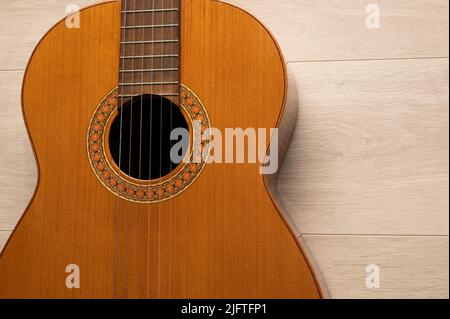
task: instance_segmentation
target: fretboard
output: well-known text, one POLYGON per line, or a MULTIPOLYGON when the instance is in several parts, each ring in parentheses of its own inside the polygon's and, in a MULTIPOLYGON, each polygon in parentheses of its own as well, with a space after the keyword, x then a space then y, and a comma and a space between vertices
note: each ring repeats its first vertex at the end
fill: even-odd
POLYGON ((125 99, 142 94, 156 94, 168 97, 173 100, 178 97, 179 91, 179 18, 180 0, 122 0, 121 46, 120 58, 119 95, 125 99))

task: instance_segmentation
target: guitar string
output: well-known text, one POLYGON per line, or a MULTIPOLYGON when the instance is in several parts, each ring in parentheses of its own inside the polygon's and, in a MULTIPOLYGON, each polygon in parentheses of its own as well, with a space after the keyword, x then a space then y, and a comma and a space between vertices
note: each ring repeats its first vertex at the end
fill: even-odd
MULTIPOLYGON (((124 86, 121 78, 123 73, 119 75, 120 98, 120 102, 118 106, 118 112, 120 113, 119 144, 119 170, 117 188, 118 188, 117 193, 118 192, 116 200, 116 236, 114 252, 115 258, 115 263, 113 279, 114 279, 114 290, 113 297, 118 298, 117 294, 118 286, 118 274, 120 266, 120 246, 119 242, 120 226, 120 207, 119 186, 121 182, 121 171, 122 149, 123 121, 123 110, 122 108, 124 100, 124 86)), ((128 0, 121 1, 121 25, 126 26, 127 22, 127 14, 128 0)), ((122 59, 122 67, 125 71, 125 49, 126 35, 126 30, 127 29, 123 28, 122 35, 121 51, 122 59)))
MULTIPOLYGON (((142 146, 143 124, 143 113, 144 79, 144 63, 145 47, 145 43, 141 43, 141 64, 140 81, 141 79, 140 92, 141 96, 140 103, 140 120, 139 159, 139 181, 142 177, 142 146)), ((143 214, 142 207, 140 204, 137 211, 136 222, 137 231, 136 240, 136 295, 139 299, 139 290, 140 268, 140 262, 141 236, 142 235, 141 228, 143 226, 139 221, 139 216, 141 216, 141 220, 143 220, 143 214)), ((146 38, 145 33, 146 14, 142 12, 142 41, 145 41, 146 38)), ((146 10, 146 0, 143 0, 143 5, 142 9, 146 10)), ((134 72, 133 74, 133 83, 134 81, 134 72)))
MULTIPOLYGON (((158 206, 158 293, 157 295, 160 299, 161 289, 161 193, 164 191, 161 183, 160 190, 158 196, 159 201, 158 206)), ((161 84, 160 109, 159 137, 159 178, 161 178, 162 172, 162 125, 163 117, 162 119, 163 109, 163 102, 164 86, 165 85, 161 84)), ((165 36, 165 30, 164 25, 165 21, 164 16, 164 10, 161 13, 161 21, 162 29, 161 27, 162 37, 162 48, 161 52, 165 53, 165 46, 164 42, 165 36)), ((160 61, 162 66, 165 65, 163 56, 160 61)), ((165 1, 162 0, 161 7, 164 8, 165 1)))
MULTIPOLYGON (((125 290, 124 291, 126 299, 128 292, 129 269, 131 266, 130 261, 132 260, 130 257, 132 253, 130 247, 131 221, 132 211, 131 202, 127 200, 127 212, 126 216, 127 220, 126 232, 125 243, 125 254, 127 257, 125 264, 124 279, 125 290)), ((135 98, 134 83, 132 83, 132 96, 130 102, 130 117, 129 124, 128 159, 128 176, 131 176, 132 152, 133 120, 133 105, 135 98)), ((136 35, 135 32, 136 28, 132 28, 132 51, 131 66, 131 70, 134 71, 135 67, 134 59, 135 53, 135 43, 134 45, 136 35)), ((135 25, 136 17, 136 0, 133 0, 133 22, 135 25)))
MULTIPOLYGON (((173 246, 172 237, 172 212, 173 204, 170 200, 169 207, 169 299, 172 295, 172 244, 173 246)), ((177 76, 175 72, 175 78, 172 76, 174 75, 173 68, 173 61, 171 57, 170 62, 170 72, 169 70, 170 78, 170 82, 178 82, 177 76)), ((180 25, 179 14, 176 10, 175 14, 172 13, 172 21, 169 23, 180 25)), ((173 130, 173 107, 176 107, 176 105, 172 105, 170 109, 170 130, 173 130)), ((180 55, 178 42, 174 44, 172 44, 172 48, 178 56, 178 62, 180 55)), ((171 4, 170 8, 179 8, 178 1, 171 0, 171 4)), ((170 39, 173 40, 174 38, 174 32, 172 27, 171 30, 170 39)), ((172 171, 172 165, 173 163, 172 158, 170 158, 170 171, 172 171)), ((173 146, 172 140, 170 140, 170 152, 173 146)), ((177 92, 174 93, 179 93, 179 88, 177 84, 177 92)), ((180 65, 178 65, 177 69, 180 70, 180 65)))
MULTIPOLYGON (((153 195, 151 192, 152 168, 152 139, 153 135, 151 125, 152 127, 153 115, 153 86, 152 88, 152 95, 150 101, 150 117, 149 140, 149 186, 148 195, 149 199, 147 221, 147 276, 147 283, 146 292, 147 300, 150 296, 150 246, 151 240, 150 236, 151 216, 151 203, 153 195)), ((152 0, 151 17, 152 15, 151 24, 154 25, 155 15, 154 11, 155 5, 155 0, 152 0)), ((155 28, 150 28, 152 29, 151 36, 151 41, 155 40, 155 28)), ((153 57, 154 51, 154 42, 151 45, 151 54, 153 57)), ((154 70, 154 58, 151 58, 151 69, 154 70)), ((153 82, 154 78, 154 73, 150 72, 151 82, 153 82)))

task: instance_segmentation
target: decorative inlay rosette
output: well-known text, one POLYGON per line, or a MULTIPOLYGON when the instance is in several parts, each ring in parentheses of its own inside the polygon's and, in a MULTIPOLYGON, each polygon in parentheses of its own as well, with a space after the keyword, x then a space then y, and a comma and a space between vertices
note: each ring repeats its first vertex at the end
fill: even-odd
POLYGON ((155 203, 167 200, 178 195, 188 188, 198 177, 206 163, 201 154, 208 154, 209 140, 207 134, 203 135, 193 133, 195 123, 199 123, 202 134, 211 128, 208 115, 203 105, 197 96, 185 86, 181 85, 180 94, 180 106, 190 123, 191 134, 191 152, 187 157, 171 174, 156 181, 143 181, 134 179, 121 171, 113 161, 108 148, 108 138, 110 123, 118 113, 118 92, 117 88, 108 94, 97 107, 90 121, 87 138, 88 157, 92 168, 100 182, 115 195, 127 200, 140 203, 155 203), (196 149, 195 145, 200 145, 196 149))

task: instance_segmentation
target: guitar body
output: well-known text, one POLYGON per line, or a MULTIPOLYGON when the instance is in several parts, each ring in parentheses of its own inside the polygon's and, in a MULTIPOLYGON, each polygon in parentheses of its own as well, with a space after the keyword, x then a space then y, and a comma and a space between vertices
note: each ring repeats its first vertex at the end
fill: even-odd
MULTIPOLYGON (((259 171, 259 164, 207 164, 189 187, 179 194, 167 200, 148 204, 117 197, 99 180, 89 156, 89 127, 96 109, 105 97, 117 87, 120 56, 120 2, 114 1, 93 6, 80 11, 80 29, 68 29, 64 20, 51 29, 35 49, 24 78, 22 98, 24 116, 39 168, 39 178, 34 196, 3 251, 0 260, 0 298, 319 298, 321 293, 298 240, 289 227, 276 203, 276 197, 269 192, 269 182, 259 171), (80 288, 67 288, 68 265, 75 265, 79 268, 80 288)), ((209 0, 186 1, 181 2, 181 81, 203 104, 212 126, 223 131, 227 128, 273 128, 280 126, 286 97, 286 73, 282 56, 274 40, 265 28, 247 13, 231 5, 209 0)))

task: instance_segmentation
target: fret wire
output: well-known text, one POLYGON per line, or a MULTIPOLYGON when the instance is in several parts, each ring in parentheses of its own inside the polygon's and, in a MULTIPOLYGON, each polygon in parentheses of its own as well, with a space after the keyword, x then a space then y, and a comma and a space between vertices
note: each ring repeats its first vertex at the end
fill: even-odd
MULTIPOLYGON (((156 93, 157 95, 164 96, 177 96, 180 94, 176 93, 156 93)), ((119 94, 118 97, 124 97, 122 98, 131 97, 135 97, 138 95, 136 94, 119 94)))
POLYGON ((166 28, 177 27, 180 25, 176 24, 163 24, 159 25, 146 25, 136 26, 132 25, 128 26, 123 26, 120 28, 125 29, 135 29, 152 28, 166 28))
POLYGON ((130 59, 147 58, 169 58, 178 57, 178 54, 164 54, 160 55, 153 55, 135 56, 121 56, 121 59, 130 59))
POLYGON ((162 7, 155 8, 148 5, 137 5, 126 8, 122 11, 122 18, 131 17, 131 20, 127 22, 122 22, 121 29, 128 32, 134 32, 134 30, 142 30, 138 39, 122 39, 120 42, 121 47, 127 50, 119 56, 122 61, 119 72, 120 78, 119 85, 129 92, 124 92, 118 97, 125 98, 132 98, 144 93, 153 94, 170 97, 175 97, 179 96, 179 68, 178 64, 179 52, 179 33, 174 31, 180 27, 179 16, 180 9, 178 1, 172 2, 171 6, 168 0, 166 4, 164 1, 162 7), (131 50, 133 45, 143 45, 142 53, 134 54, 131 50), (139 58, 143 60, 135 70, 131 65, 131 61, 139 61, 139 58), (151 74, 153 78, 153 73, 157 76, 156 81, 143 82, 150 79, 151 74), (157 51, 149 53, 152 45, 156 45, 157 51), (140 87, 145 86, 144 92, 135 91, 140 87), (139 73, 145 74, 146 79, 138 77, 139 73), (157 14, 158 17, 153 16, 153 20, 149 20, 151 14, 157 14), (150 61, 154 61, 155 65, 148 65, 150 61), (171 16, 169 20, 163 20, 167 16, 171 16), (167 44, 167 48, 163 45, 162 50, 160 44, 167 44), (172 31, 172 36, 166 37, 172 31), (169 65, 169 59, 176 59, 175 61, 171 60, 169 65), (173 79, 173 73, 175 73, 175 79, 173 79), (159 85, 162 89, 157 89, 159 85), (137 14, 141 14, 140 16, 136 17, 137 14))
POLYGON ((178 41, 178 39, 166 39, 164 40, 147 40, 135 41, 131 41, 121 42, 121 44, 148 44, 165 43, 177 43, 178 41))
POLYGON ((135 83, 131 83, 121 82, 123 83, 119 83, 119 85, 127 86, 131 86, 148 85, 175 85, 179 83, 180 82, 151 82, 135 83))
POLYGON ((178 71, 178 68, 164 68, 160 69, 142 69, 124 70, 120 70, 121 73, 134 72, 156 72, 173 71, 178 71))
POLYGON ((164 12, 172 12, 179 11, 179 9, 177 8, 161 8, 159 9, 146 9, 130 10, 126 10, 122 11, 122 14, 131 13, 144 13, 149 12, 147 13, 164 12))

